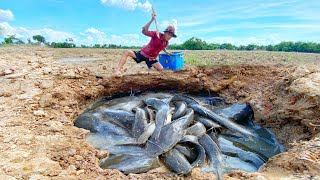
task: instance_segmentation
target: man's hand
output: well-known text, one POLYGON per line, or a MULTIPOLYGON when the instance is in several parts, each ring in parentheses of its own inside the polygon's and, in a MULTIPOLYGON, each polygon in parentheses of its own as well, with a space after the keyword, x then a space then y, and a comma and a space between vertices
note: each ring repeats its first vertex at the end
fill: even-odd
POLYGON ((171 54, 171 52, 169 52, 165 49, 163 50, 169 57, 171 54))
POLYGON ((152 16, 152 21, 155 20, 156 16, 156 15, 153 11, 152 16))

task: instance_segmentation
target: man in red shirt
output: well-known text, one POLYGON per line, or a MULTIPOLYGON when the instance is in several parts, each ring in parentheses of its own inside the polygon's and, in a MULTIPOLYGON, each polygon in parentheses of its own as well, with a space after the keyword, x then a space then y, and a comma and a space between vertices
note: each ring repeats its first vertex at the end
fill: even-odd
POLYGON ((117 76, 121 75, 121 70, 126 61, 128 57, 131 57, 138 63, 145 61, 148 67, 149 68, 154 67, 156 70, 161 71, 163 70, 163 67, 156 59, 161 51, 163 50, 165 52, 169 55, 170 55, 170 53, 166 51, 166 48, 169 44, 169 40, 173 37, 177 37, 175 34, 175 29, 173 26, 169 25, 164 32, 164 34, 160 33, 156 31, 149 31, 150 24, 154 21, 156 14, 153 13, 152 16, 151 20, 142 28, 142 33, 147 36, 151 37, 151 38, 150 42, 139 51, 127 50, 124 51, 124 53, 120 59, 118 64, 114 72, 117 76))

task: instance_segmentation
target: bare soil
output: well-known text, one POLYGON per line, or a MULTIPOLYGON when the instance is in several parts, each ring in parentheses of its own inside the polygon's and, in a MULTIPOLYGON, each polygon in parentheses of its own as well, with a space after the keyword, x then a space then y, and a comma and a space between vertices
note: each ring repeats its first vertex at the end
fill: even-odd
POLYGON ((92 102, 104 96, 109 96, 119 93, 137 92, 148 90, 177 90, 183 92, 195 92, 204 91, 219 95, 231 103, 238 101, 251 103, 255 111, 255 118, 258 123, 269 128, 277 135, 278 139, 285 147, 287 151, 272 158, 255 173, 237 171, 224 175, 224 179, 316 179, 320 177, 320 81, 319 54, 260 52, 204 51, 187 51, 185 59, 195 58, 208 62, 210 66, 198 67, 189 63, 180 71, 171 71, 167 70, 162 73, 152 71, 148 74, 146 64, 137 64, 132 60, 128 60, 123 77, 114 77, 112 73, 123 50, 89 49, 54 49, 43 47, 14 46, 10 47, 0 47, 0 152, 0 179, 180 179, 215 179, 214 174, 202 174, 199 169, 194 169, 190 175, 181 177, 171 173, 162 167, 143 174, 131 174, 126 176, 116 170, 104 170, 99 167, 99 159, 106 156, 108 152, 100 152, 91 146, 84 140, 89 131, 75 127, 73 123, 77 116, 92 102), (63 62, 58 59, 67 57, 98 58, 94 61, 63 62))

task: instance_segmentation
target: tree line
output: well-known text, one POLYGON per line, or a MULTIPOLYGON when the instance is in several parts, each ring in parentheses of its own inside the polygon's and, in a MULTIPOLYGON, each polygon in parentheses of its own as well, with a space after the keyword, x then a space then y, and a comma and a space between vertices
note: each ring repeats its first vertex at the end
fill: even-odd
POLYGON ((168 49, 179 50, 233 50, 245 50, 249 51, 256 50, 275 51, 296 52, 297 52, 320 53, 320 43, 308 42, 297 42, 285 41, 278 44, 272 45, 266 45, 268 46, 261 45, 261 46, 253 44, 236 46, 229 43, 218 44, 216 43, 208 43, 198 38, 194 37, 193 37, 181 44, 174 44, 169 46, 168 49))
MULTIPOLYGON (((320 53, 320 43, 308 42, 297 42, 285 41, 278 44, 265 46, 263 45, 257 45, 253 44, 236 46, 229 43, 217 44, 219 43, 208 43, 196 37, 193 37, 181 44, 177 44, 169 45, 168 48, 170 50, 244 50, 248 51, 257 50, 274 51, 297 52, 320 53)), ((28 39, 28 44, 44 44, 50 47, 57 48, 96 48, 119 49, 140 49, 142 46, 127 46, 112 44, 107 44, 99 45, 101 44, 88 45, 84 45, 76 46, 71 38, 66 39, 65 42, 47 42, 43 36, 39 35, 35 35, 31 38, 35 41, 35 43, 28 39)), ((1 44, 25 44, 25 42, 19 39, 13 35, 6 38, 1 44)))

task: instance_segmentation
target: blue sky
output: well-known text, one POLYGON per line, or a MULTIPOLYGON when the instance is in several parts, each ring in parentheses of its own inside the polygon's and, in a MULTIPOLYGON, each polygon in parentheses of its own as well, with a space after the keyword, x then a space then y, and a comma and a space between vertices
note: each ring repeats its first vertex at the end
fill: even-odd
MULTIPOLYGON (((252 43, 262 45, 276 44, 282 41, 303 41, 320 43, 320 0, 253 0, 249 1, 239 0, 229 0, 225 1, 217 0, 163 0, 159 1, 151 0, 147 1, 143 0, 27 0, 1 0, 0 5, 0 41, 9 35, 13 35, 25 41, 35 35, 39 34, 45 37, 48 42, 63 42, 68 38, 72 38, 77 45, 105 44, 140 45, 148 44, 149 38, 141 34, 141 28, 151 19, 151 4, 155 8, 159 30, 163 31, 168 24, 176 26, 178 38, 173 39, 169 42, 180 44, 192 37, 198 37, 210 43, 231 43, 235 45, 246 45, 252 43)), ((154 22, 149 29, 155 30, 154 22)))

